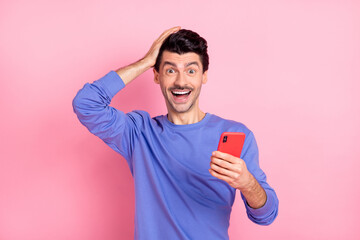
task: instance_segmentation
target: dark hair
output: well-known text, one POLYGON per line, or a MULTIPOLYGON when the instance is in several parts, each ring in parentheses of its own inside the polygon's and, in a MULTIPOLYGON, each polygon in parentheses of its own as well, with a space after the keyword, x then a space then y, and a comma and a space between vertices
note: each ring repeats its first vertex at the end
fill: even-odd
POLYGON ((190 52, 193 52, 199 55, 203 68, 203 73, 208 69, 209 61, 209 57, 207 51, 207 41, 198 34, 190 30, 182 29, 177 32, 170 35, 165 39, 159 51, 154 67, 157 72, 159 72, 159 69, 162 58, 163 51, 176 52, 174 53, 182 54, 190 52))

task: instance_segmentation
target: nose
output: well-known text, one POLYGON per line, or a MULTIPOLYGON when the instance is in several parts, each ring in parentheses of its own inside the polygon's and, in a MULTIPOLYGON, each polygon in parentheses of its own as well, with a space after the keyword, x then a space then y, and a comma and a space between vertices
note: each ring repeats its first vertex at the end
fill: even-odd
POLYGON ((181 71, 180 70, 176 77, 175 83, 174 84, 179 87, 185 87, 186 85, 186 78, 185 73, 184 73, 181 71))

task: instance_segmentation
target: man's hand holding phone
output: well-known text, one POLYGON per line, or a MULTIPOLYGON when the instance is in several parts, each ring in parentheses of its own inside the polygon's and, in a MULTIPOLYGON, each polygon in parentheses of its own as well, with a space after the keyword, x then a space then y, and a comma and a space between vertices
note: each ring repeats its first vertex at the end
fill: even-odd
POLYGON ((245 139, 245 134, 240 132, 223 132, 220 137, 217 151, 213 152, 211 157, 210 170, 209 170, 212 175, 229 183, 229 185, 240 190, 245 187, 249 181, 251 174, 247 170, 245 162, 241 158, 240 160, 241 153, 245 139))
POLYGON ((253 177, 246 167, 246 163, 241 159, 230 154, 217 151, 212 152, 210 167, 209 171, 213 176, 225 181, 234 188, 241 190, 247 188, 253 177))
MULTIPOLYGON (((209 171, 211 175, 228 183, 232 187, 240 190, 244 195, 250 207, 255 208, 260 208, 265 204, 266 200, 266 194, 264 190, 257 181, 254 177, 248 170, 245 161, 241 159, 239 153, 239 158, 231 154, 219 151, 219 149, 227 149, 230 153, 235 151, 220 146, 224 138, 223 134, 220 139, 219 144, 218 151, 213 151, 211 158, 210 167, 209 171)), ((243 141, 238 144, 231 144, 234 146, 240 147, 240 154, 242 149, 243 141)))

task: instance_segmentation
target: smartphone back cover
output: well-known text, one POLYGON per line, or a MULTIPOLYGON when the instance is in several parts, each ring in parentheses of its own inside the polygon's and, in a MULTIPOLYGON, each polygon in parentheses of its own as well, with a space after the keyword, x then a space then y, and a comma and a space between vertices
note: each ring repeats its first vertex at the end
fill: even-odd
POLYGON ((245 139, 245 134, 240 132, 223 132, 221 136, 219 141, 218 150, 219 151, 227 153, 239 158, 240 158, 243 146, 245 139))

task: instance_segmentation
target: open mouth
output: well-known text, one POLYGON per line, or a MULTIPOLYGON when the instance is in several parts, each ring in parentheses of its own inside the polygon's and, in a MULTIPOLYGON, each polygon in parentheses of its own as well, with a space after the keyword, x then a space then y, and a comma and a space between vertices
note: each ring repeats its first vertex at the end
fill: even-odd
POLYGON ((171 91, 173 97, 173 101, 174 99, 175 103, 186 103, 188 101, 189 97, 190 93, 191 95, 191 90, 187 89, 183 89, 181 90, 175 89, 177 90, 171 90, 171 91))
POLYGON ((185 90, 183 91, 171 91, 171 93, 176 97, 187 96, 192 92, 189 90, 185 90))

